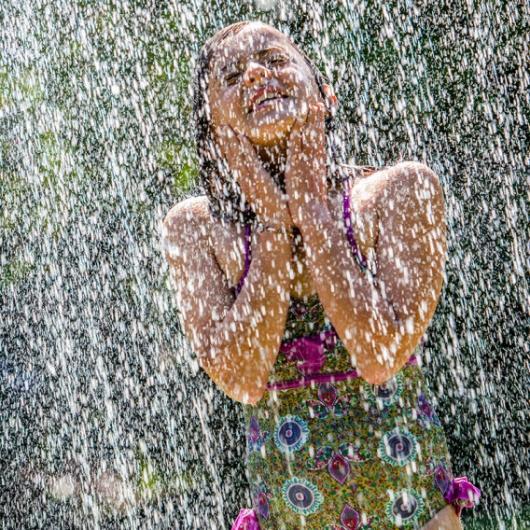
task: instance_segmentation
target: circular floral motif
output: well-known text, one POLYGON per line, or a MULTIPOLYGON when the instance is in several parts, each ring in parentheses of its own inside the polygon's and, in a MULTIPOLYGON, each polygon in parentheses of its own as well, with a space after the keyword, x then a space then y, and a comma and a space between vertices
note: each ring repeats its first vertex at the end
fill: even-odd
POLYGON ((298 514, 307 515, 315 513, 320 507, 323 501, 323 496, 315 485, 305 479, 294 477, 284 482, 282 489, 282 494, 284 500, 291 510, 298 514))
POLYGON ((285 453, 288 453, 300 450, 307 441, 309 436, 309 431, 307 423, 304 420, 297 416, 286 416, 281 418, 279 423, 275 430, 275 443, 279 450, 285 453))
POLYGON ((396 466, 403 466, 415 459, 417 452, 417 441, 414 435, 407 431, 402 429, 395 429, 384 434, 379 444, 378 454, 381 459, 390 464, 396 466))
POLYGON ((413 525, 423 511, 424 507, 424 502, 420 494, 418 494, 414 489, 407 489, 399 492, 386 506, 386 513, 388 518, 398 527, 413 525))
POLYGON ((397 375, 381 385, 370 385, 370 400, 375 403, 384 407, 388 407, 397 402, 404 389, 402 374, 397 374, 397 375))

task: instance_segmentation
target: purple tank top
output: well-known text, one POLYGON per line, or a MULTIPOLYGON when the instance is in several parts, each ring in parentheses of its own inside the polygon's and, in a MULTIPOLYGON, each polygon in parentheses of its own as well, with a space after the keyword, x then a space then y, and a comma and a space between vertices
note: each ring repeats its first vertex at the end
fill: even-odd
MULTIPOLYGON (((346 230, 346 235, 354 256, 361 269, 364 270, 367 268, 367 263, 366 258, 361 253, 356 241, 354 234, 351 217, 351 210, 349 190, 349 184, 346 180, 343 196, 343 219, 346 230)), ((240 293, 243 287, 244 283, 249 271, 251 260, 251 229, 250 224, 246 224, 245 227, 244 241, 245 259, 244 270, 235 289, 236 296, 240 293)))

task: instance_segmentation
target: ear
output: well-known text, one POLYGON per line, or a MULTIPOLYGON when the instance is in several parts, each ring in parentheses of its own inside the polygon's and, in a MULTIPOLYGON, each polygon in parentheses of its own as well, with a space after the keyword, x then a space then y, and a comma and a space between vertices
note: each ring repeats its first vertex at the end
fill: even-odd
POLYGON ((334 115, 338 107, 338 99, 334 92, 332 87, 328 84, 323 84, 323 90, 325 97, 325 102, 332 115, 334 115))

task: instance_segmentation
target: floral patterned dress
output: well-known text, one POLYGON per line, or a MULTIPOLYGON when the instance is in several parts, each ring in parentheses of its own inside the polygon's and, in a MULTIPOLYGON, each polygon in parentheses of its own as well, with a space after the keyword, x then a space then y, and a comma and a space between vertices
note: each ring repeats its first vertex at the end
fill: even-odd
POLYGON ((323 350, 324 358, 317 376, 311 376, 303 367, 308 362, 297 358, 287 347, 283 348, 271 373, 268 390, 256 406, 246 406, 247 442, 246 464, 256 513, 262 530, 291 530, 303 528, 318 530, 370 528, 383 530, 399 527, 420 528, 447 504, 443 494, 451 477, 450 462, 443 431, 432 405, 416 356, 412 357, 399 374, 382 386, 371 385, 355 375, 348 353, 339 339, 331 340, 332 328, 317 297, 306 300, 293 300, 290 307, 284 345, 302 337, 324 336, 323 350), (304 385, 295 382, 304 377, 304 385))
MULTIPOLYGON (((454 503, 458 513, 461 507, 471 507, 481 493, 463 477, 453 478, 444 432, 432 405, 432 401, 418 362, 421 351, 420 345, 399 373, 383 385, 371 385, 364 381, 352 367, 349 354, 338 337, 318 298, 316 294, 308 299, 291 299, 285 333, 277 360, 271 372, 266 392, 255 406, 245 406, 247 451, 246 468, 253 499, 253 510, 242 510, 232 529, 237 530, 323 530, 420 528, 449 503, 454 503)), ((343 203, 343 214, 347 237, 359 266, 366 270, 366 263, 356 244, 350 220, 349 194, 345 193, 343 203)), ((245 271, 236 290, 241 290, 250 262, 250 232, 247 226, 245 271)))

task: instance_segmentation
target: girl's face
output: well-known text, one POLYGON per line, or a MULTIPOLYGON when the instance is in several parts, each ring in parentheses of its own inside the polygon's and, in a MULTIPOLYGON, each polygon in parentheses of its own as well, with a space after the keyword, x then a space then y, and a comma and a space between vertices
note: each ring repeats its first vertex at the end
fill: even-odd
MULTIPOLYGON (((274 28, 257 23, 251 23, 235 35, 227 39, 213 55, 210 65, 210 77, 208 92, 211 115, 211 123, 214 130, 223 125, 228 125, 237 132, 246 135, 252 143, 262 146, 270 146, 280 142, 286 138, 296 120, 305 118, 310 103, 323 99, 310 68, 304 59, 291 44, 288 38, 274 28)), ((326 90, 333 105, 336 99, 327 85, 326 90)))

